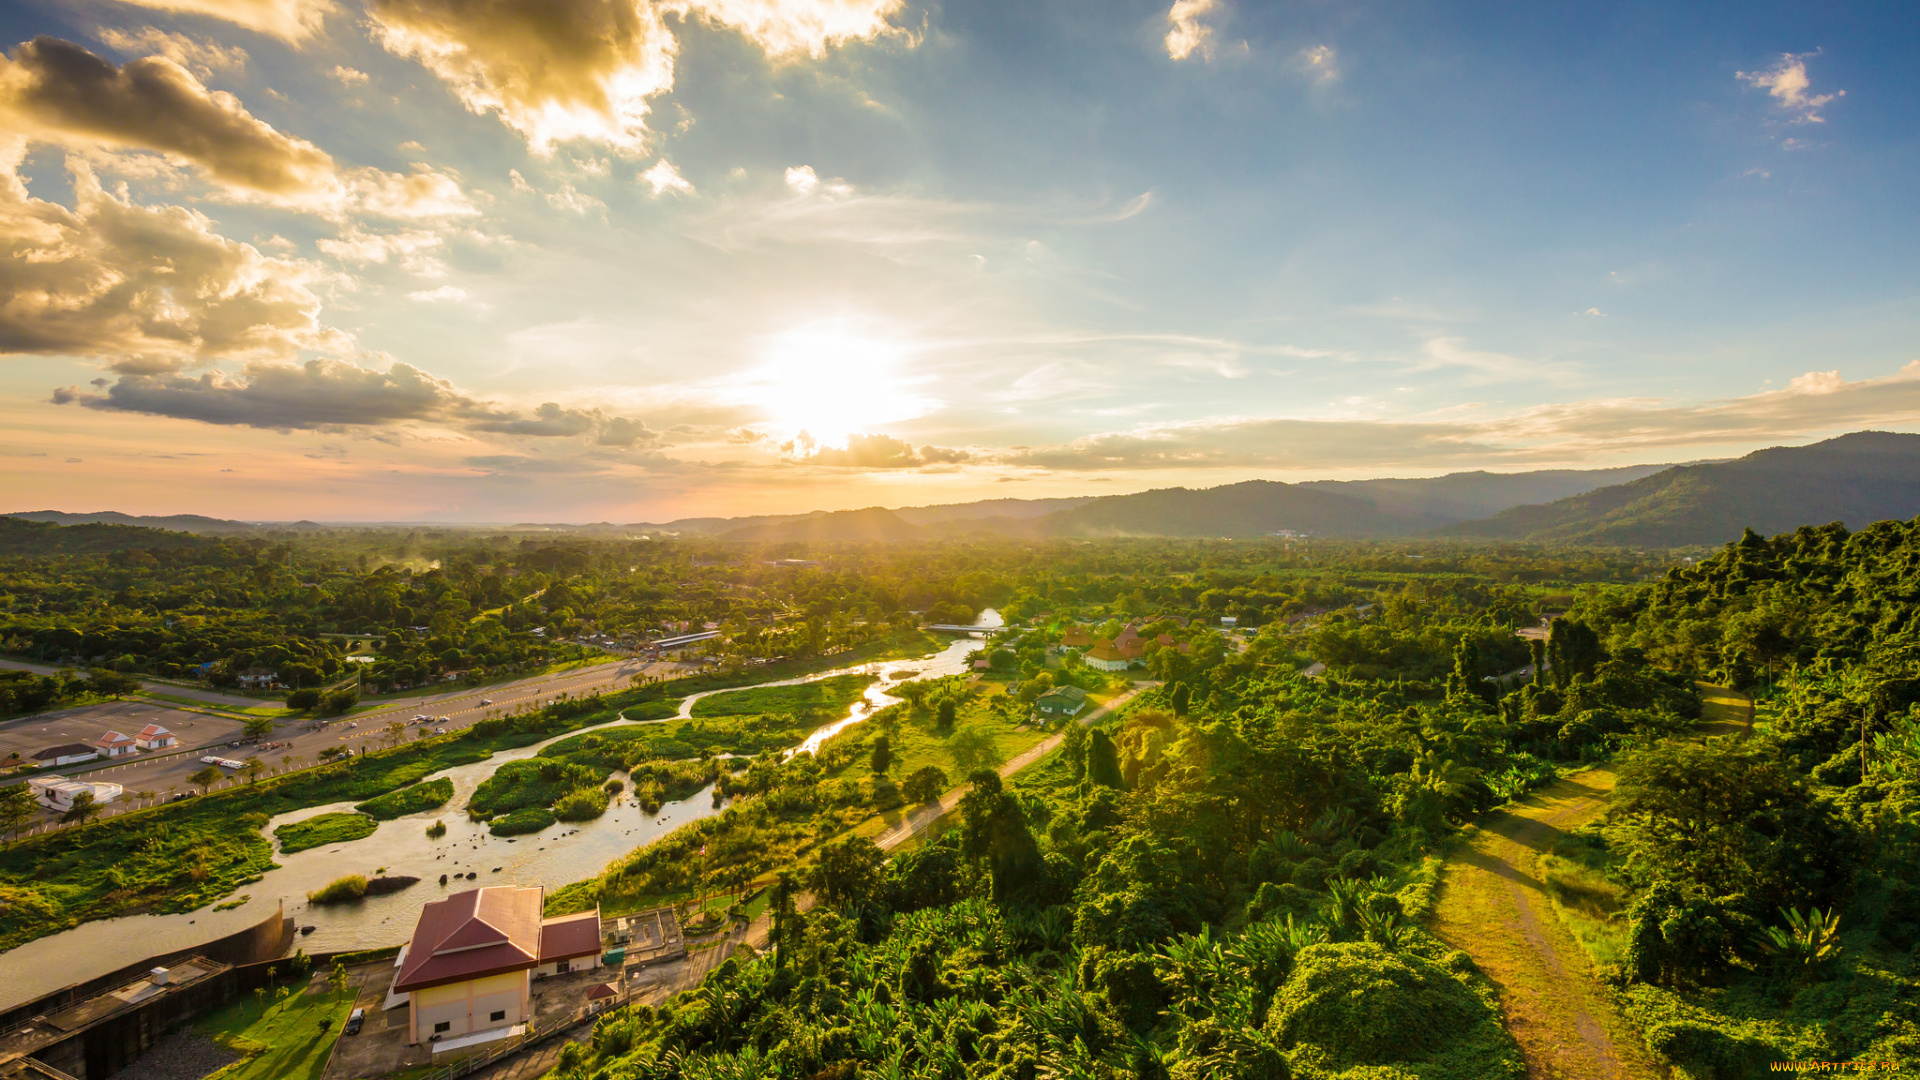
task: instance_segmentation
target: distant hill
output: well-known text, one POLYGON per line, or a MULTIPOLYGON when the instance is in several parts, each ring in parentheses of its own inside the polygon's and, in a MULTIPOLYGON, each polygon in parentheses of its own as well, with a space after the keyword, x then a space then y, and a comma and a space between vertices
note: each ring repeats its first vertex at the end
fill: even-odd
POLYGON ((195 535, 126 525, 90 522, 67 526, 25 519, 18 516, 0 516, 0 555, 96 554, 135 549, 158 551, 198 547, 215 542, 195 535))
POLYGON ((928 531, 903 520, 892 511, 876 507, 859 510, 814 513, 793 519, 751 525, 719 532, 719 538, 726 541, 757 543, 801 542, 806 543, 862 543, 893 542, 928 538, 928 531))
POLYGON ((1481 471, 1456 473, 1425 479, 1380 479, 1353 481, 1308 481, 1297 486, 1349 495, 1368 502, 1381 511, 1425 529, 1489 516, 1516 506, 1549 502, 1610 486, 1624 484, 1674 467, 1669 463, 1594 470, 1549 470, 1504 474, 1481 471))
MULTIPOLYGON (((88 513, 70 513, 48 510, 7 514, 9 518, 67 526, 93 524, 131 526, 203 534, 225 534, 251 532, 257 528, 253 523, 213 518, 199 515, 134 516, 112 511, 88 513)), ((298 524, 315 528, 314 523, 306 522, 298 524)))
POLYGON ((1724 543, 1738 538, 1747 526, 1767 535, 1790 531, 1801 525, 1841 521, 1854 530, 1876 521, 1920 517, 1920 435, 1862 431, 1807 446, 1765 449, 1732 461, 1672 467, 1650 476, 1547 503, 1512 508, 1486 519, 1435 529, 1434 536, 1649 547, 1724 543))

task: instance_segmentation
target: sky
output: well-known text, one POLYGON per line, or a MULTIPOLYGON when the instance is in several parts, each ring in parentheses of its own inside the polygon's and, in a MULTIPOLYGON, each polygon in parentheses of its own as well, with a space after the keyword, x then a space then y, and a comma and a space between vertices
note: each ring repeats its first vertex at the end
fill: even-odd
POLYGON ((1129 492, 1160 487, 1699 460, 1869 428, 1920 431, 1920 7, 1911 4, 1259 2, 1248 0, 149 0, 10 0, 0 13, 0 512, 48 509, 322 521, 624 521, 1129 492))

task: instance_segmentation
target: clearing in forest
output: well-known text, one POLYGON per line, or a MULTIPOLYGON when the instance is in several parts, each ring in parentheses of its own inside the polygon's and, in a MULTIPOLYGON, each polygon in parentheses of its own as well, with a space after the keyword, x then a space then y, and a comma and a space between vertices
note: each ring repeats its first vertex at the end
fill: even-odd
MULTIPOLYGON (((1505 1022, 1521 1047, 1534 1080, 1635 1080, 1663 1075, 1639 1037, 1618 1015, 1606 990, 1592 978, 1587 956, 1556 914, 1538 867, 1539 856, 1550 852, 1562 834, 1604 813, 1615 779, 1611 769, 1601 765, 1562 780, 1484 819, 1448 859, 1432 928, 1444 940, 1468 953, 1498 988, 1505 1022)), ((1701 683, 1704 734, 1727 734, 1750 728, 1752 701, 1738 691, 1701 683)))

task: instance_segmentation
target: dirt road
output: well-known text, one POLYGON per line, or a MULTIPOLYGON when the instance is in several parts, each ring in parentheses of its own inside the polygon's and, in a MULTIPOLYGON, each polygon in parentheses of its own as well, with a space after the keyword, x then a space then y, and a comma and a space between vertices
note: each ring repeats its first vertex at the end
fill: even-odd
MULTIPOLYGON (((1604 988, 1593 980, 1587 956, 1555 913, 1538 868, 1539 856, 1550 851, 1561 834, 1603 814, 1616 780, 1610 767, 1600 766, 1567 778, 1481 821, 1478 828, 1448 860, 1432 928, 1444 940, 1468 953, 1498 988, 1506 1024, 1521 1046, 1533 1080, 1636 1080, 1664 1075, 1636 1033, 1617 1015, 1604 988)), ((1735 734, 1750 729, 1754 707, 1748 696, 1726 688, 1698 683, 1705 705, 1701 734, 1735 734)))

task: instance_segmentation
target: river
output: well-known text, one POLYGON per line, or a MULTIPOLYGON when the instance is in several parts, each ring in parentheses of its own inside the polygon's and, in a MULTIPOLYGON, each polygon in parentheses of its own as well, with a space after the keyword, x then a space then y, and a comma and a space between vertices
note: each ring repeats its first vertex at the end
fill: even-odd
MULTIPOLYGON (((438 885, 440 874, 478 874, 466 887, 494 884, 539 885, 551 890, 597 875, 607 864, 689 822, 718 813, 710 787, 648 815, 630 796, 618 799, 601 818, 586 823, 561 823, 541 832, 509 839, 490 836, 484 823, 470 822, 463 809, 472 792, 503 763, 535 756, 544 746, 582 733, 577 730, 537 744, 496 753, 483 762, 450 768, 426 778, 448 777, 454 784, 454 797, 442 808, 379 823, 372 836, 276 857, 277 867, 227 900, 250 898, 232 909, 96 920, 28 943, 0 955, 0 1009, 115 970, 144 957, 190 949, 250 927, 269 917, 281 902, 299 925, 316 928, 295 942, 310 953, 398 946, 409 937, 422 907, 455 887, 438 885), (343 875, 360 873, 372 878, 379 872, 420 877, 420 883, 396 893, 343 905, 308 906, 306 894, 343 875), (426 837, 426 827, 437 819, 449 830, 439 840, 426 837)), ((904 679, 950 675, 968 670, 968 655, 982 647, 980 639, 966 637, 930 657, 863 664, 802 677, 691 695, 682 702, 678 715, 686 717, 697 699, 734 690, 798 684, 846 674, 872 674, 880 677, 846 715, 815 730, 788 754, 811 751, 846 727, 899 700, 885 692, 904 679)), ((263 829, 269 838, 277 826, 330 812, 352 810, 352 802, 305 808, 274 817, 263 829)), ((1002 626, 999 614, 988 608, 975 623, 984 629, 1002 626)), ((634 722, 622 720, 584 730, 601 730, 634 722)))

